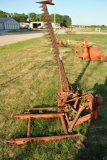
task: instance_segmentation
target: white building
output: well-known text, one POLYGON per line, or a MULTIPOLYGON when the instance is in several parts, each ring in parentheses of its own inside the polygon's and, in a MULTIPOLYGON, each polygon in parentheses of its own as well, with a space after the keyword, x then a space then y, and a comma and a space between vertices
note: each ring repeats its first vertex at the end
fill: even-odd
MULTIPOLYGON (((34 29, 39 28, 46 28, 46 24, 48 24, 46 22, 42 22, 38 21, 39 22, 30 22, 30 28, 34 29)), ((55 28, 61 28, 60 24, 58 23, 54 23, 56 24, 52 23, 52 27, 55 28)))
POLYGON ((7 30, 10 29, 8 30, 13 29, 20 29, 20 24, 15 20, 11 18, 0 18, 0 29, 2 30, 3 29, 7 30))
POLYGON ((21 22, 20 24, 20 28, 30 29, 30 24, 25 22, 21 22))
POLYGON ((30 28, 35 29, 41 26, 42 27, 46 25, 46 22, 30 22, 30 28))
POLYGON ((52 27, 55 28, 61 28, 60 24, 58 23, 52 23, 52 27))

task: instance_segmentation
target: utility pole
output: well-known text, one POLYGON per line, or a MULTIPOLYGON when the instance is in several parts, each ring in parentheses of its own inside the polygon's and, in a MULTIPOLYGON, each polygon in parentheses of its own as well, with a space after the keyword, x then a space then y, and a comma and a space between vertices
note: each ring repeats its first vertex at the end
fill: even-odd
POLYGON ((56 0, 53 1, 55 2, 54 9, 54 30, 55 28, 56 24, 55 26, 56 22, 56 0))

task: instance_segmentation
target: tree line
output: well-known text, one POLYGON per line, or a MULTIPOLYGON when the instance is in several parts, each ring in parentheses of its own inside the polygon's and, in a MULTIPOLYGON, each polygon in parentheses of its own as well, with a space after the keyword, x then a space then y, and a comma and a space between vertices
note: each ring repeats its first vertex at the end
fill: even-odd
MULTIPOLYGON (((37 14, 33 12, 29 13, 30 14, 20 13, 22 14, 16 13, 11 13, 5 12, 1 10, 0 11, 0 18, 4 18, 9 17, 14 19, 20 23, 21 22, 30 22, 41 21, 45 22, 45 19, 44 14, 37 14)), ((64 15, 56 14, 55 19, 56 19, 56 23, 60 23, 61 26, 67 27, 71 26, 72 21, 70 17, 68 15, 64 15)), ((54 22, 54 14, 51 14, 50 16, 51 22, 54 22)))

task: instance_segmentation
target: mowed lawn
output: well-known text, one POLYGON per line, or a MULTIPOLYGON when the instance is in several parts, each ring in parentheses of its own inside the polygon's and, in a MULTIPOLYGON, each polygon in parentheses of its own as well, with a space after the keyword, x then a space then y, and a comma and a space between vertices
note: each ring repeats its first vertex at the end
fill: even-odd
MULTIPOLYGON (((23 146, 12 146, 6 143, 8 139, 26 137, 27 122, 22 120, 16 120, 12 117, 16 114, 23 114, 28 108, 35 107, 50 107, 57 106, 57 99, 55 99, 55 95, 60 89, 60 83, 58 69, 54 56, 51 50, 50 40, 46 36, 26 41, 0 47, 0 159, 3 160, 107 160, 107 62, 91 62, 83 61, 75 56, 73 52, 73 45, 79 41, 83 41, 86 36, 81 34, 79 35, 59 35, 56 37, 66 40, 70 39, 70 43, 68 47, 59 47, 60 52, 62 57, 66 73, 67 76, 71 85, 81 91, 84 89, 88 92, 97 95, 102 95, 104 100, 104 105, 99 107, 99 117, 97 120, 93 120, 89 122, 76 127, 77 132, 81 133, 81 136, 76 139, 67 139, 60 141, 56 141, 45 143, 40 142, 22 145, 23 146)), ((31 131, 32 136, 57 135, 62 134, 62 128, 58 119, 51 119, 49 120, 39 119, 37 120, 32 120, 32 124, 31 131)), ((107 35, 91 35, 90 43, 99 46, 103 53, 107 56, 107 35)))

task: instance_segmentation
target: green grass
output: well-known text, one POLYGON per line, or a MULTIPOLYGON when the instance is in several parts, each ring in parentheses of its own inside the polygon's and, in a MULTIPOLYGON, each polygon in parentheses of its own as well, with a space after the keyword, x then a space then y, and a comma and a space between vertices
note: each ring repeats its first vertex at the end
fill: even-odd
MULTIPOLYGON (((7 144, 7 140, 13 138, 26 137, 26 127, 27 129, 26 121, 18 120, 14 120, 13 116, 16 114, 22 114, 26 109, 37 106, 42 107, 46 107, 57 106, 57 99, 54 98, 55 93, 61 90, 60 89, 59 75, 55 60, 54 59, 54 55, 51 53, 48 39, 45 37, 30 40, 0 47, 0 114, 0 158, 4 160, 75 160, 103 160, 107 159, 107 92, 107 62, 102 63, 100 62, 91 62, 89 63, 78 58, 74 56, 74 54, 72 50, 73 46, 73 42, 83 41, 86 35, 58 35, 57 37, 65 40, 69 39, 71 43, 70 43, 69 47, 60 47, 60 52, 62 56, 66 73, 70 83, 74 86, 80 90, 85 89, 90 93, 94 93, 96 95, 102 95, 104 99, 105 104, 99 108, 99 116, 98 120, 89 123, 85 123, 77 127, 76 130, 84 136, 79 138, 75 140, 71 139, 67 139, 60 141, 56 142, 56 141, 45 143, 40 142, 36 143, 26 144, 22 146, 11 146, 7 144)), ((62 128, 61 128, 59 120, 55 119, 49 120, 40 119, 32 121, 32 136, 51 135, 58 135, 62 133, 62 128)), ((107 55, 107 35, 91 35, 91 43, 99 46, 105 55, 107 55)))

